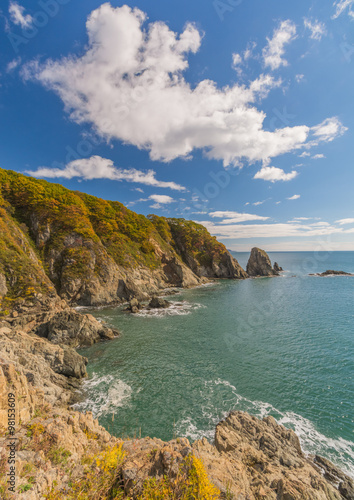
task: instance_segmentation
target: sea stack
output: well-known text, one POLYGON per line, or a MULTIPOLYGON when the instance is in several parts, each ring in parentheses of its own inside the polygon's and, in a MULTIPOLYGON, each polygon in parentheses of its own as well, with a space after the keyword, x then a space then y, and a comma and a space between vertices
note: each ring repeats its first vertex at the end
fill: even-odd
POLYGON ((278 276, 280 267, 277 263, 277 269, 272 267, 270 259, 267 253, 263 250, 256 247, 251 250, 251 254, 246 268, 247 274, 251 277, 265 277, 278 276))

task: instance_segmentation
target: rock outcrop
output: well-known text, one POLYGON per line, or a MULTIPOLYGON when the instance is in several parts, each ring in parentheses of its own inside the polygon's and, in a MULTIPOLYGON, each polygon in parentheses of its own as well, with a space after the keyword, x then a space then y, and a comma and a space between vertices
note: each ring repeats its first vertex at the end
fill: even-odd
POLYGON ((273 267, 274 271, 278 273, 283 272, 283 268, 279 266, 280 265, 276 262, 275 262, 273 267))
POLYGON ((310 274, 310 276, 319 276, 323 277, 330 276, 354 276, 354 274, 342 271, 328 270, 326 270, 326 271, 322 273, 310 274))
POLYGON ((33 330, 38 336, 46 338, 53 344, 67 345, 74 348, 92 345, 103 340, 112 340, 114 337, 119 336, 119 332, 104 325, 91 315, 78 313, 72 309, 67 309, 55 314, 47 321, 40 324, 33 330))
MULTIPOLYGON (((248 276, 253 277, 266 277, 277 276, 279 275, 279 271, 272 267, 270 259, 268 255, 265 251, 256 247, 251 250, 251 254, 246 269, 248 276)), ((277 263, 277 268, 280 269, 278 265, 277 263)))
POLYGON ((153 297, 149 303, 148 308, 153 309, 165 309, 169 307, 170 307, 171 303, 164 299, 160 297, 153 297))

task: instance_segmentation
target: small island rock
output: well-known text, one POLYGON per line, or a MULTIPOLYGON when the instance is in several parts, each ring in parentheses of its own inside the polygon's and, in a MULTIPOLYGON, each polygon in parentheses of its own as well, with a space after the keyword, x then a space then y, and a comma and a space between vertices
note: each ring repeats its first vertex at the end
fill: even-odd
POLYGON ((279 272, 272 267, 270 259, 268 255, 265 251, 256 247, 252 249, 250 257, 246 268, 247 274, 251 277, 263 277, 278 276, 279 272))

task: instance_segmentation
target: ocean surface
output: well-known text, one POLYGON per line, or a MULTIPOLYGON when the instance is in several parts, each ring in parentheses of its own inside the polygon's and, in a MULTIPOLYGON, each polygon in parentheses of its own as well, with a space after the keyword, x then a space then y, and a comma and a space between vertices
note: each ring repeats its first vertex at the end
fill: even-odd
MULTIPOLYGON (((84 384, 83 401, 76 406, 82 410, 91 410, 101 423, 114 434, 132 437, 147 435, 167 440, 177 436, 186 436, 193 440, 203 437, 213 440, 215 424, 232 409, 243 410, 260 417, 271 414, 282 424, 296 431, 306 453, 316 452, 328 458, 354 477, 354 277, 314 277, 307 274, 333 269, 354 273, 354 252, 296 252, 270 253, 272 262, 276 261, 286 270, 282 277, 236 281, 222 280, 212 284, 181 292, 168 298, 174 306, 164 311, 144 312, 134 315, 124 312, 123 307, 89 310, 92 314, 118 328, 122 334, 120 338, 79 351, 88 358, 89 380, 84 384)), ((233 254, 245 268, 249 254, 233 254)))

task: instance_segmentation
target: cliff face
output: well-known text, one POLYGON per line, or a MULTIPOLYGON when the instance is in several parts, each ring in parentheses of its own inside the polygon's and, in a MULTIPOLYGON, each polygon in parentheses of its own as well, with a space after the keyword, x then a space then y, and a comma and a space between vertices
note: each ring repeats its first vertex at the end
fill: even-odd
POLYGON ((245 278, 246 274, 221 243, 211 236, 203 226, 181 219, 167 219, 155 216, 145 217, 129 210, 120 203, 107 201, 78 192, 68 190, 61 186, 0 169, 0 297, 4 309, 11 306, 11 300, 36 294, 57 294, 72 304, 83 305, 96 305, 112 303, 135 296, 143 300, 169 286, 188 287, 202 283, 205 278, 245 278))

